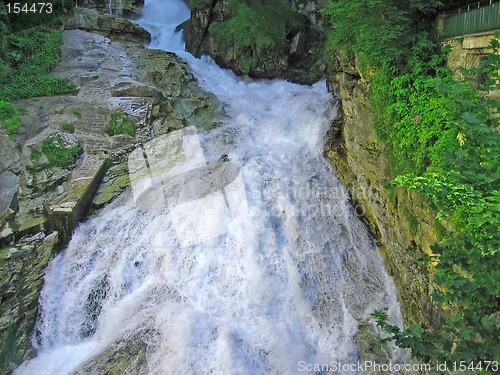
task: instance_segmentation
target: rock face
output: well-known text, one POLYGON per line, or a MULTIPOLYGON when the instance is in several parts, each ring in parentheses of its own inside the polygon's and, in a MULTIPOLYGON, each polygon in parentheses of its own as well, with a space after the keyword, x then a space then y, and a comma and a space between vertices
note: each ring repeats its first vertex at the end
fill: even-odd
POLYGON ((35 321, 38 309, 38 299, 43 283, 43 278, 45 267, 55 252, 58 236, 57 231, 47 235, 40 233, 32 237, 27 238, 13 246, 10 246, 0 249, 0 284, 2 296, 0 308, 0 373, 5 374, 10 373, 13 368, 24 359, 34 354, 30 343, 30 339, 33 333, 35 321))
POLYGON ((149 33, 129 21, 100 13, 94 10, 76 9, 72 18, 68 19, 61 53, 61 60, 53 74, 66 78, 76 86, 79 94, 23 100, 15 104, 25 109, 21 117, 21 126, 12 137, 0 130, 0 250, 0 275, 1 279, 0 314, 0 373, 8 373, 21 362, 33 355, 30 339, 36 319, 38 299, 42 285, 45 266, 58 248, 68 241, 74 228, 85 216, 91 207, 100 208, 121 193, 129 184, 126 157, 138 145, 171 130, 193 125, 207 129, 215 126, 223 110, 214 96, 201 90, 186 63, 173 54, 156 50, 148 50, 143 45, 149 41, 149 33), (51 158, 50 150, 55 148, 69 157, 67 164, 51 158))
POLYGON ((67 19, 65 23, 65 28, 69 30, 74 29, 78 29, 93 32, 97 32, 102 35, 115 39, 122 39, 145 44, 150 42, 150 34, 141 27, 125 19, 106 14, 101 13, 94 9, 76 8, 75 7, 73 16, 67 19))
MULTIPOLYGON (((466 36, 462 38, 457 38, 442 40, 441 44, 450 48, 447 57, 447 65, 453 72, 453 78, 457 80, 464 79, 463 71, 464 67, 466 70, 478 68, 483 60, 487 58, 487 55, 493 52, 490 46, 490 42, 494 41, 495 35, 493 34, 484 34, 482 35, 476 35, 466 36)), ((479 89, 479 84, 484 82, 490 77, 486 77, 481 74, 476 74, 472 79, 471 84, 474 89, 479 89)), ((500 98, 500 90, 495 90, 489 93, 492 98, 500 98)))
POLYGON ((358 213, 365 221, 378 241, 389 273, 393 277, 398 290, 404 318, 406 324, 421 323, 427 324, 436 320, 436 311, 429 297, 431 290, 429 279, 429 270, 424 265, 415 263, 415 259, 430 252, 430 247, 438 238, 438 225, 434 218, 434 214, 428 209, 425 199, 413 192, 392 186, 391 181, 395 176, 384 153, 385 143, 377 138, 371 113, 364 106, 367 83, 362 77, 354 63, 338 53, 328 67, 327 77, 330 90, 340 97, 341 102, 338 116, 327 135, 325 153, 337 172, 339 178, 352 197, 358 213))
POLYGON ((318 81, 323 75, 324 66, 321 59, 325 39, 325 34, 319 25, 318 5, 322 1, 281 1, 277 0, 252 2, 216 0, 217 1, 191 1, 192 8, 191 17, 187 24, 186 41, 186 49, 196 56, 209 55, 220 65, 230 69, 239 74, 247 74, 252 77, 263 78, 283 78, 296 82, 309 84, 318 81))
POLYGON ((15 205, 15 202, 14 202, 19 185, 21 170, 21 159, 19 151, 15 142, 8 136, 3 127, 0 127, 0 218, 3 219, 9 215, 9 209, 15 205))

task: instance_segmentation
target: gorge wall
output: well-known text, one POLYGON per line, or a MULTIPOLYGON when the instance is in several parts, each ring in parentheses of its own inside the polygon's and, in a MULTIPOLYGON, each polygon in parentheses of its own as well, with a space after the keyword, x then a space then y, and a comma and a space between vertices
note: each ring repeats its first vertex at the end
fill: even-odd
POLYGON ((430 251, 430 247, 438 239, 440 227, 435 218, 435 213, 428 209, 426 199, 412 191, 394 186, 390 183, 395 176, 386 154, 386 147, 383 140, 378 139, 373 123, 373 116, 366 107, 366 93, 368 85, 354 63, 340 54, 332 57, 327 69, 327 78, 330 91, 337 95, 340 101, 338 116, 326 136, 325 155, 334 167, 339 178, 348 191, 359 214, 368 226, 378 242, 389 273, 394 279, 402 308, 404 320, 407 325, 418 323, 429 324, 436 319, 436 311, 430 298, 432 287, 429 281, 430 270, 423 264, 415 261, 430 251))

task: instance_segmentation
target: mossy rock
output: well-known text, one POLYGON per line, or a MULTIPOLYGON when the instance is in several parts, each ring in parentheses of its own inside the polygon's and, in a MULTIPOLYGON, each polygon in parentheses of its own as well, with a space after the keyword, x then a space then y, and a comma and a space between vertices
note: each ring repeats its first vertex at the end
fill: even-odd
POLYGON ((75 375, 97 375, 101 374, 116 375, 146 375, 150 373, 147 361, 147 356, 151 349, 148 343, 155 334, 152 330, 144 330, 133 335, 132 337, 120 340, 112 345, 100 355, 88 362, 75 372, 75 375))

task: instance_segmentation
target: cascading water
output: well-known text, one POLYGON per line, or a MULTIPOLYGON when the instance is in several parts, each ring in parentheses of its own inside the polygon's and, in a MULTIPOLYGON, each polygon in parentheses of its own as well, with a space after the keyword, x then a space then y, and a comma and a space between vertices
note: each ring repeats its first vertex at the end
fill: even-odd
MULTIPOLYGON (((355 363, 360 360, 358 327, 374 309, 386 309, 394 322, 402 324, 395 289, 374 243, 350 206, 347 195, 322 155, 322 138, 335 114, 331 96, 322 81, 309 88, 283 81, 244 82, 206 58, 196 59, 184 51, 181 35, 174 28, 189 17, 189 10, 182 0, 146 0, 142 18, 138 22, 154 34, 151 47, 172 50, 187 60, 202 87, 214 93, 225 106, 227 115, 223 125, 208 134, 192 134, 180 141, 184 147, 213 164, 223 155, 236 167, 243 194, 238 202, 232 202, 229 194, 222 194, 227 205, 237 206, 244 214, 226 224, 226 230, 208 237, 198 232, 181 232, 174 211, 155 200, 156 209, 145 209, 136 195, 126 194, 101 213, 78 227, 67 249, 52 261, 47 271, 40 301, 40 318, 37 323, 37 357, 18 368, 16 374, 71 374, 116 343, 135 343, 147 348, 141 371, 148 374, 291 374, 300 372, 299 364, 355 363)), ((174 207, 191 223, 200 223, 210 230, 221 214, 203 206, 191 211, 187 202, 174 207)), ((391 348, 390 360, 401 363, 408 360, 405 353, 391 348)), ((156 150, 152 147, 138 152, 139 158, 156 150)), ((186 178, 187 183, 200 183, 200 179, 186 178)), ((192 194, 199 186, 187 186, 192 194)))

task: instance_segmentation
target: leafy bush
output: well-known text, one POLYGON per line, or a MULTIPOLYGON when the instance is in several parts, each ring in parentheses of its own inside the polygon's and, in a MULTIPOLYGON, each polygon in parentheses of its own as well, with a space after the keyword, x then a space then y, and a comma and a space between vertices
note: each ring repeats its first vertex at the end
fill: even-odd
POLYGON ((41 26, 34 29, 25 30, 15 34, 11 34, 8 39, 9 43, 9 56, 15 54, 21 57, 14 60, 10 57, 10 73, 2 80, 0 88, 0 99, 12 101, 17 99, 41 96, 47 96, 64 93, 75 93, 75 88, 63 79, 49 76, 48 73, 54 69, 58 61, 60 54, 60 47, 62 43, 62 31, 58 29, 53 29, 45 26, 41 26))
POLYGON ((21 2, 9 0, 1 4, 0 5, 0 14, 4 14, 4 22, 7 22, 12 30, 16 32, 20 30, 27 29, 45 24, 45 25, 50 24, 57 20, 60 16, 73 8, 73 0, 67 0, 49 1, 52 5, 52 13, 44 12, 39 12, 17 13, 12 12, 8 15, 5 3, 14 3, 16 2, 21 3, 21 7, 27 4, 29 10, 34 3, 39 10, 40 6, 37 4, 41 2, 37 0, 25 0, 21 2))
POLYGON ((73 124, 71 123, 66 123, 62 125, 62 130, 69 133, 74 133, 74 131, 75 129, 73 124))

